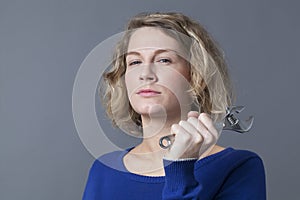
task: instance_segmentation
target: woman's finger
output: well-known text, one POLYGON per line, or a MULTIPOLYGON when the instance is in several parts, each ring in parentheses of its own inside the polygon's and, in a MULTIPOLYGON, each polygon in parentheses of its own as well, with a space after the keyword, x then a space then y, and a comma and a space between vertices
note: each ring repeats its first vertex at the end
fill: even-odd
POLYGON ((196 145, 200 144, 203 140, 203 139, 201 135, 198 131, 192 124, 187 121, 183 121, 183 120, 179 122, 179 125, 182 127, 188 132, 192 135, 193 139, 193 143, 196 145))
POLYGON ((168 159, 174 159, 192 157, 197 157, 197 151, 193 150, 192 153, 189 149, 191 148, 192 135, 182 127, 178 124, 173 124, 171 128, 171 131, 174 135, 175 133, 175 138, 174 142, 171 147, 168 153, 167 153, 165 157, 168 159))
POLYGON ((190 124, 196 128, 203 139, 203 143, 205 143, 206 144, 211 142, 214 137, 212 134, 203 123, 199 119, 193 118, 189 118, 188 121, 190 124))
POLYGON ((198 118, 199 116, 199 112, 195 111, 190 111, 187 115, 188 119, 189 117, 193 117, 198 118))
POLYGON ((200 133, 204 131, 208 131, 207 127, 197 118, 193 117, 189 117, 187 121, 188 122, 192 125, 193 125, 196 130, 198 130, 199 133, 200 131, 200 133))
POLYGON ((202 145, 200 149, 199 153, 204 152, 205 149, 207 149, 207 146, 210 146, 215 144, 218 138, 218 135, 216 130, 213 126, 210 118, 206 115, 202 114, 201 116, 201 113, 198 119, 192 117, 188 119, 188 122, 194 126, 197 129, 201 136, 203 141, 202 140, 202 145), (204 123, 201 121, 204 120, 204 123), (209 126, 210 130, 208 128, 209 126))
POLYGON ((199 122, 200 120, 201 122, 213 136, 215 140, 216 138, 217 140, 218 134, 218 132, 214 125, 213 121, 212 120, 209 115, 205 113, 201 113, 198 118, 199 122))

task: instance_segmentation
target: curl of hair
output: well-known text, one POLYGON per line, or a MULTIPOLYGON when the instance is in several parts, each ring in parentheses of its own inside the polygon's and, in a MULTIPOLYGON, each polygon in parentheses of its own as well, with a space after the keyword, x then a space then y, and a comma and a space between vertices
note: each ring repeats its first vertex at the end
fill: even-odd
POLYGON ((142 13, 137 15, 130 20, 126 27, 126 31, 123 37, 116 46, 112 61, 112 69, 103 75, 104 83, 100 85, 100 91, 102 91, 102 102, 106 109, 108 117, 112 120, 113 124, 130 133, 141 133, 142 124, 140 115, 134 111, 129 102, 124 80, 124 76, 126 69, 125 55, 131 34, 138 28, 147 27, 155 27, 170 30, 165 33, 176 39, 189 55, 191 86, 190 91, 194 98, 194 104, 199 112, 205 112, 211 114, 216 114, 215 120, 219 119, 225 113, 226 107, 232 105, 234 97, 233 90, 223 52, 204 28, 199 23, 180 13, 162 13, 157 12, 153 13, 142 13), (185 35, 191 38, 188 42, 181 37, 177 32, 185 35))

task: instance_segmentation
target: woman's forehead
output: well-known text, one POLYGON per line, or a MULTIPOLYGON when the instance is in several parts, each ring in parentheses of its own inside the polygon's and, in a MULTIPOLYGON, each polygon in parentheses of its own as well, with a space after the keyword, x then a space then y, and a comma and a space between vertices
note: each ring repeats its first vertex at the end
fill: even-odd
POLYGON ((154 27, 144 27, 136 30, 132 34, 129 41, 127 51, 126 53, 131 52, 136 52, 149 49, 149 50, 154 49, 160 50, 161 49, 175 52, 180 55, 184 55, 184 50, 179 43, 173 38, 165 33, 162 29, 154 27))

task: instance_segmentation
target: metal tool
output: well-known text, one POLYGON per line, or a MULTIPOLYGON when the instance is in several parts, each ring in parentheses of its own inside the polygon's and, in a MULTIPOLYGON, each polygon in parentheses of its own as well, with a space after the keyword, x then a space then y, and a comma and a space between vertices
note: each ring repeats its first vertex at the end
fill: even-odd
POLYGON ((237 114, 243 111, 246 108, 243 106, 232 106, 226 108, 226 113, 225 120, 223 124, 223 129, 225 130, 229 130, 237 132, 242 133, 248 132, 251 128, 253 124, 254 118, 255 117, 251 116, 246 120, 245 121, 241 120, 237 117, 235 113, 237 113, 237 114))
MULTIPOLYGON (((226 114, 224 118, 223 129, 224 130, 228 130, 237 132, 242 133, 248 132, 251 128, 253 124, 254 118, 255 117, 251 116, 246 120, 244 121, 239 119, 236 115, 237 114, 243 111, 245 107, 243 106, 231 106, 226 108, 226 114)), ((161 148, 165 149, 169 148, 172 144, 175 136, 175 134, 171 134, 163 137, 159 139, 159 144, 161 148)))

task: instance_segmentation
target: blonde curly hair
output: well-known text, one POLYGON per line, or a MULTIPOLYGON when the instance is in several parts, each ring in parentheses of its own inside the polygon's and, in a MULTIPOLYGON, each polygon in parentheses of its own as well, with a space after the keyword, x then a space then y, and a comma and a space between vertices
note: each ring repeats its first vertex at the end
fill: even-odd
POLYGON ((190 83, 191 88, 190 91, 194 98, 194 103, 200 112, 205 112, 209 114, 224 114, 227 106, 231 106, 234 98, 233 90, 223 52, 204 28, 199 23, 180 13, 168 12, 170 13, 162 13, 156 12, 154 13, 142 13, 131 18, 126 27, 124 36, 116 46, 113 56, 111 69, 103 75, 103 81, 99 88, 101 95, 103 104, 106 110, 108 116, 116 126, 131 133, 141 133, 142 127, 141 117, 131 106, 127 94, 124 80, 124 76, 126 69, 126 54, 129 41, 132 34, 136 29, 144 27, 153 27, 160 28, 170 36, 176 39, 189 55, 190 73, 191 80, 190 83), (183 39, 181 35, 188 36, 189 40, 183 39))

